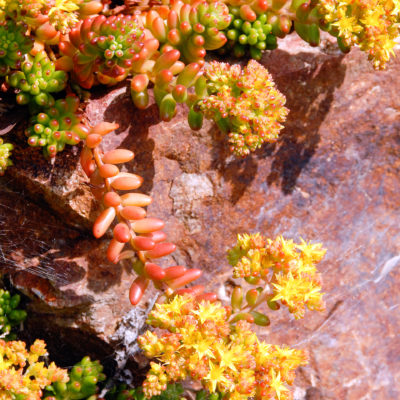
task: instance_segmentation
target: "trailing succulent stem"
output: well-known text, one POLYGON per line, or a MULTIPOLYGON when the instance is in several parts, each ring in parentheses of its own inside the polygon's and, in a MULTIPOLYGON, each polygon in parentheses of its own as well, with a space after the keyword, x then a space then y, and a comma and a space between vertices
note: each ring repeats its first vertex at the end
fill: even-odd
POLYGON ((145 209, 152 201, 151 197, 140 193, 130 192, 139 188, 144 179, 135 174, 120 171, 117 165, 131 161, 134 157, 134 153, 125 149, 116 149, 103 153, 100 147, 103 137, 118 128, 117 124, 103 122, 92 128, 86 139, 84 148, 81 154, 81 164, 92 185, 92 192, 98 200, 102 200, 105 209, 97 218, 93 227, 93 233, 96 238, 102 237, 111 226, 117 217, 118 222, 113 228, 113 238, 108 246, 107 257, 111 262, 116 263, 124 259, 130 259, 137 256, 137 260, 133 264, 134 271, 138 274, 130 289, 129 299, 133 305, 138 304, 151 280, 158 289, 166 291, 166 295, 170 295, 179 288, 197 279, 202 274, 201 270, 195 269, 187 269, 182 266, 172 266, 164 269, 152 261, 170 254, 176 249, 174 244, 166 242, 166 234, 160 230, 165 226, 162 220, 148 217, 145 209), (130 250, 123 250, 129 244, 130 250))

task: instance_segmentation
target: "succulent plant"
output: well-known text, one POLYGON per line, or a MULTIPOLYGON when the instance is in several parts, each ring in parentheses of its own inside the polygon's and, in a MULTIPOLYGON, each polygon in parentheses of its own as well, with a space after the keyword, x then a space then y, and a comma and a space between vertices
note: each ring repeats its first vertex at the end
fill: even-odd
POLYGON ((9 157, 11 156, 11 152, 13 149, 13 145, 9 143, 4 143, 3 139, 1 137, 0 139, 0 176, 4 175, 4 173, 7 167, 12 165, 12 162, 9 157))
POLYGON ((29 399, 34 400, 38 400, 42 398, 43 390, 46 386, 56 381, 66 382, 68 379, 67 371, 59 368, 53 362, 49 364, 44 362, 43 358, 48 355, 45 342, 41 340, 36 340, 30 347, 29 352, 26 348, 26 343, 21 341, 12 341, 6 342, 0 339, 0 392, 2 399, 25 400, 29 399))
POLYGON ((60 37, 60 33, 65 34, 82 18, 92 15, 97 14, 103 10, 103 3, 99 0, 7 0, 4 9, 4 13, 7 17, 12 19, 17 22, 23 22, 28 25, 33 35, 38 39, 50 44, 58 44, 60 37))
MULTIPOLYGON (((133 389, 129 388, 126 384, 120 384, 114 386, 106 395, 106 400, 145 400, 145 396, 141 387, 133 389)), ((185 398, 183 396, 184 390, 180 383, 171 383, 167 385, 167 389, 159 395, 152 397, 152 400, 180 400, 185 398)))
POLYGON ((285 121, 288 110, 284 106, 286 99, 275 87, 273 80, 267 70, 254 60, 250 60, 247 66, 242 70, 240 66, 216 62, 212 62, 206 66, 203 76, 196 80, 196 94, 200 99, 194 104, 189 115, 189 124, 194 130, 201 127, 200 113, 216 122, 221 131, 228 134, 232 152, 238 156, 245 156, 258 148, 265 142, 274 142, 278 139, 279 131, 284 127, 280 124, 285 121))
POLYGON ((25 54, 29 53, 33 46, 33 38, 26 35, 27 27, 25 24, 16 25, 14 21, 9 20, 7 21, 0 22, 0 76, 6 76, 10 71, 10 69, 18 69, 21 67, 21 63, 25 54))
POLYGON ((95 395, 98 391, 98 383, 103 381, 107 378, 103 373, 103 368, 99 361, 93 361, 88 357, 84 357, 80 362, 74 365, 69 373, 69 382, 57 381, 46 387, 46 390, 44 398, 46 400, 66 400, 68 399, 73 400, 88 399, 93 400, 97 398, 95 395))
POLYGON ((26 311, 18 308, 20 301, 20 295, 17 294, 11 295, 9 291, 0 288, 0 338, 7 340, 15 340, 16 335, 10 331, 13 327, 18 325, 26 319, 27 315, 26 311))
POLYGON ((98 200, 102 200, 104 209, 97 218, 93 227, 93 233, 96 238, 102 237, 112 225, 117 216, 118 222, 113 228, 113 237, 107 249, 107 257, 109 261, 116 263, 124 259, 134 259, 133 268, 138 276, 131 285, 129 296, 132 305, 138 305, 151 280, 159 290, 165 290, 165 295, 170 295, 175 292, 179 293, 180 288, 200 277, 203 271, 197 269, 187 269, 183 266, 172 266, 164 269, 152 261, 168 255, 175 251, 176 246, 172 243, 165 242, 167 236, 162 230, 165 222, 156 218, 147 218, 147 213, 144 208, 152 202, 151 196, 131 191, 138 189, 143 182, 143 178, 133 173, 121 172, 117 165, 131 161, 134 157, 134 153, 126 149, 115 149, 104 154, 99 147, 105 135, 118 128, 117 124, 103 122, 92 128, 86 139, 84 148, 81 154, 81 166, 89 178, 92 188, 92 192, 98 200), (123 250, 128 244, 131 249, 123 250))
POLYGON ((229 10, 232 16, 232 20, 225 32, 228 39, 228 42, 220 52, 223 54, 229 54, 233 49, 233 54, 237 57, 243 57, 249 50, 251 58, 258 60, 261 58, 263 50, 274 50, 277 46, 277 37, 271 33, 272 29, 272 25, 267 22, 268 17, 266 13, 262 13, 256 16, 256 19, 251 18, 247 20, 243 18, 239 7, 230 6, 229 10))
POLYGON ((174 48, 180 51, 182 60, 187 63, 196 62, 204 62, 204 58, 207 50, 214 50, 220 48, 226 43, 227 39, 222 31, 228 26, 231 20, 228 8, 224 3, 218 2, 194 1, 189 4, 185 4, 182 0, 171 1, 169 6, 154 7, 142 16, 144 25, 161 44, 161 52, 169 51, 174 48))
POLYGON ((400 6, 398 1, 386 0, 372 0, 362 1, 358 0, 352 1, 347 0, 343 1, 321 0, 317 3, 317 10, 320 16, 322 29, 326 30, 338 38, 339 47, 344 51, 348 51, 351 46, 355 45, 359 46, 361 50, 365 51, 376 69, 384 69, 386 64, 394 53, 395 39, 399 36, 400 30, 400 6))
POLYGON ((143 31, 136 17, 127 15, 122 15, 107 17, 102 15, 94 18, 86 18, 79 26, 72 29, 69 35, 69 41, 60 42, 60 51, 63 56, 58 61, 58 66, 65 70, 72 70, 75 78, 82 87, 91 88, 95 83, 114 84, 126 78, 130 71, 133 62, 139 59, 139 53, 143 45, 141 41, 143 37, 143 31))
POLYGON ((8 76, 8 81, 11 86, 20 90, 16 97, 18 103, 22 105, 29 104, 33 107, 37 106, 42 107, 54 107, 55 101, 51 93, 59 92, 66 87, 68 76, 64 71, 57 71, 55 68, 55 63, 50 60, 45 51, 40 51, 34 57, 28 56, 21 66, 21 70, 13 72, 8 76))
MULTIPOLYGON (((140 66, 140 69, 133 69, 141 73, 134 76, 131 82, 131 93, 134 104, 141 109, 147 107, 149 96, 147 90, 148 82, 154 82, 154 94, 156 102, 159 107, 161 120, 170 121, 176 113, 176 109, 177 103, 186 103, 191 104, 193 96, 189 94, 188 89, 194 85, 201 68, 199 63, 192 63, 185 66, 180 60, 180 52, 174 48, 160 55, 155 61, 149 61, 140 66)), ((153 41, 158 42, 155 38, 145 42, 145 47, 153 41)), ((155 42, 153 48, 157 48, 155 42)))
POLYGON ((70 95, 64 99, 60 99, 55 102, 54 106, 46 109, 31 118, 30 125, 25 134, 29 137, 28 142, 29 145, 35 147, 39 146, 43 148, 44 155, 47 157, 54 157, 56 153, 64 150, 65 144, 74 145, 80 142, 80 140, 86 137, 87 131, 83 124, 81 124, 81 120, 77 112, 79 105, 79 100, 76 96, 70 95))

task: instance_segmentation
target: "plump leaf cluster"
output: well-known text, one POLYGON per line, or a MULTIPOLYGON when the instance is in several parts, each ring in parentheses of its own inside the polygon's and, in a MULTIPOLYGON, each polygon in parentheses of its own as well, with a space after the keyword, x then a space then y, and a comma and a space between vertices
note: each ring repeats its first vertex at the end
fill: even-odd
POLYGON ((27 26, 23 24, 17 25, 13 20, 0 22, 0 76, 4 76, 8 74, 11 69, 19 69, 24 56, 33 48, 33 38, 27 35, 26 36, 27 26))
POLYGON ((98 383, 103 381, 107 378, 103 373, 103 368, 99 361, 93 361, 88 357, 84 357, 81 361, 74 365, 69 373, 69 381, 58 380, 46 387, 46 391, 44 397, 45 400, 69 400, 67 399, 79 400, 84 399, 93 400, 97 398, 96 394, 98 391, 98 383))
POLYGON ((20 295, 17 294, 11 295, 9 291, 0 288, 0 337, 5 340, 15 340, 16 336, 15 334, 11 332, 12 328, 15 326, 17 326, 26 319, 27 315, 26 311, 18 308, 20 301, 20 295))
POLYGON ((265 68, 252 59, 244 69, 237 65, 231 65, 224 63, 212 62, 206 66, 202 81, 204 85, 204 94, 199 95, 203 98, 195 104, 197 109, 203 113, 206 118, 213 119, 222 131, 228 134, 232 152, 239 156, 245 156, 260 147, 265 142, 275 142, 286 118, 288 111, 284 106, 286 99, 275 87, 272 77, 265 68))
POLYGON ((226 35, 228 39, 228 43, 221 50, 221 54, 230 54, 232 50, 234 55, 237 57, 242 57, 250 53, 251 58, 258 60, 261 59, 264 50, 274 50, 277 46, 277 38, 272 32, 272 24, 267 22, 267 14, 263 13, 257 15, 255 21, 251 17, 249 21, 243 18, 240 7, 230 6, 229 10, 232 16, 232 20, 226 31, 226 35))
POLYGON ((241 320, 232 324, 230 307, 223 307, 220 302, 196 301, 192 295, 174 296, 163 304, 157 304, 149 316, 148 323, 154 327, 160 328, 155 332, 148 331, 138 339, 140 346, 148 357, 156 358, 157 362, 152 362, 143 387, 144 394, 149 398, 162 392, 170 381, 178 381, 188 378, 199 381, 211 393, 222 393, 226 399, 266 399, 290 399, 290 393, 286 385, 293 383, 294 371, 298 366, 306 364, 307 360, 304 351, 269 344, 259 340, 246 321, 241 320))
POLYGON ((33 147, 38 146, 43 148, 44 156, 54 157, 56 153, 63 150, 66 144, 72 145, 76 144, 85 137, 87 133, 78 114, 79 100, 76 96, 71 96, 55 101, 54 106, 45 109, 31 118, 30 125, 25 134, 29 137, 28 144, 33 147))
POLYGON ((10 158, 11 154, 11 152, 13 149, 13 145, 10 143, 4 143, 4 139, 0 138, 0 176, 4 175, 4 173, 7 168, 7 167, 12 165, 12 162, 10 158))
POLYGON ((62 91, 66 86, 68 75, 63 71, 56 71, 54 62, 49 59, 45 51, 40 51, 33 57, 29 57, 21 64, 21 70, 15 71, 9 75, 8 79, 9 85, 19 90, 16 98, 18 103, 22 105, 29 104, 35 108, 40 107, 53 107, 55 103, 55 98, 50 94, 62 91))
POLYGON ((86 18, 79 26, 71 30, 68 41, 61 41, 60 50, 64 57, 59 61, 59 65, 68 70, 73 70, 74 76, 80 85, 85 88, 91 88, 95 83, 114 84, 126 78, 130 71, 133 61, 138 61, 142 43, 143 29, 135 16, 122 15, 107 17, 101 15, 94 18, 86 18))
POLYGON ((200 62, 204 63, 204 58, 207 50, 214 50, 220 48, 226 43, 227 39, 222 31, 228 27, 231 19, 227 5, 220 1, 210 2, 202 0, 195 0, 191 2, 186 2, 179 0, 172 0, 169 6, 155 7, 142 15, 144 25, 161 44, 161 52, 165 52, 174 48, 179 50, 181 54, 181 58, 185 63, 200 62))
POLYGON ((67 371, 59 368, 52 362, 47 367, 41 358, 47 355, 46 346, 42 340, 36 340, 28 351, 26 345, 23 341, 14 341, 6 342, 0 339, 0 400, 37 400, 41 399, 43 389, 48 385, 56 381, 65 382, 69 381, 67 371))

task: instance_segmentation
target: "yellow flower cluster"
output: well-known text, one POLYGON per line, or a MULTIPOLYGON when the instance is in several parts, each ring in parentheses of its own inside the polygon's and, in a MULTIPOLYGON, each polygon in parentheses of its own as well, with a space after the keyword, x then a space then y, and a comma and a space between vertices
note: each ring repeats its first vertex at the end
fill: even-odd
POLYGON ((273 240, 265 238, 259 234, 249 235, 238 235, 237 245, 228 252, 228 259, 233 268, 234 278, 241 278, 262 279, 271 285, 272 295, 270 301, 274 302, 279 301, 288 308, 290 312, 294 314, 295 318, 303 318, 306 306, 311 310, 322 310, 326 307, 322 299, 320 274, 317 272, 316 265, 324 256, 326 251, 321 244, 311 244, 302 240, 301 244, 297 244, 280 236, 273 240))
POLYGON ((284 107, 286 100, 284 96, 276 89, 271 76, 265 68, 254 60, 251 60, 243 70, 239 65, 230 65, 225 63, 213 62, 206 66, 204 75, 207 79, 209 95, 202 100, 199 105, 206 118, 215 120, 218 125, 223 131, 228 133, 232 151, 239 156, 245 156, 260 147, 265 142, 275 142, 277 138, 288 113, 288 109, 284 107))
POLYGON ((0 15, 3 19, 6 15, 17 20, 25 23, 32 28, 37 28, 47 20, 53 25, 55 29, 64 33, 67 29, 71 27, 79 21, 78 16, 78 11, 85 0, 8 0, 6 1, 0 1, 0 15))
POLYGON ((161 393, 166 387, 167 382, 182 380, 188 377, 201 382, 204 388, 212 393, 217 392, 223 393, 226 399, 244 400, 250 398, 263 400, 272 399, 284 400, 292 398, 286 384, 292 384, 295 375, 294 371, 298 366, 308 364, 304 351, 271 345, 259 340, 246 321, 240 321, 235 325, 230 325, 228 321, 231 312, 218 302, 212 303, 206 301, 198 302, 188 295, 174 297, 164 304, 158 304, 150 314, 148 323, 163 330, 156 333, 148 331, 138 339, 140 346, 148 357, 158 359, 159 363, 151 362, 151 368, 143 385, 144 392, 147 398, 161 393))
POLYGON ((319 0, 318 7, 319 12, 323 15, 325 22, 330 24, 338 30, 339 36, 347 47, 354 45, 358 45, 363 51, 367 52, 369 58, 376 69, 384 69, 387 62, 394 53, 395 39, 399 36, 400 10, 400 0, 319 0))
POLYGON ((56 381, 67 382, 69 378, 66 370, 62 370, 52 363, 46 368, 44 363, 39 361, 39 357, 47 355, 45 342, 37 339, 28 351, 24 342, 20 341, 16 341, 6 342, 0 339, 0 400, 12 400, 20 398, 27 400, 39 400, 42 395, 42 389, 56 381))

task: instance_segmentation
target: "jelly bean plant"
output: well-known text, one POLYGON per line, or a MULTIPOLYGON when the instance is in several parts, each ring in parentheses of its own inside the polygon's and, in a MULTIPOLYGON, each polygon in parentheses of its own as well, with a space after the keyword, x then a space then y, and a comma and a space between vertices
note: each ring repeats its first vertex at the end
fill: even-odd
MULTIPOLYGON (((153 201, 150 196, 139 191, 144 178, 122 168, 136 156, 131 150, 122 148, 104 151, 102 145, 104 137, 119 127, 117 123, 103 122, 91 127, 84 118, 86 100, 94 86, 125 84, 132 98, 132 109, 144 110, 154 99, 162 121, 172 121, 179 107, 187 111, 188 131, 201 129, 204 119, 212 120, 224 135, 233 156, 245 157, 266 143, 275 143, 281 134, 288 112, 285 96, 277 88, 270 73, 258 62, 264 52, 275 50, 279 39, 295 32, 312 46, 319 46, 322 30, 333 36, 344 53, 357 46, 366 53, 374 69, 384 69, 392 54, 400 28, 400 0, 165 0, 143 4, 130 0, 116 2, 108 0, 0 0, 0 89, 15 99, 15 107, 25 107, 30 115, 25 131, 28 146, 41 148, 50 163, 68 145, 80 144, 80 162, 94 196, 104 206, 93 225, 93 234, 97 239, 112 231, 106 255, 111 263, 130 260, 135 276, 130 287, 129 298, 133 306, 138 305, 150 284, 158 291, 159 297, 147 321, 152 328, 138 338, 139 346, 152 361, 142 388, 114 387, 107 396, 118 399, 180 398, 182 391, 177 382, 187 379, 198 381, 203 387, 197 399, 290 399, 296 368, 308 363, 305 351, 267 343, 259 339, 253 326, 266 327, 271 321, 265 310, 273 311, 283 306, 297 319, 305 316, 305 309, 323 311, 321 279, 316 267, 326 253, 321 244, 293 241, 279 236, 271 240, 259 234, 239 234, 237 244, 228 253, 234 279, 240 280, 232 289, 230 304, 223 304, 215 293, 198 284, 187 287, 201 276, 202 270, 179 265, 160 266, 157 260, 174 252, 176 246, 167 240, 162 220, 147 215, 146 207, 153 201), (234 64, 211 60, 224 54, 247 59, 246 63, 234 64)), ((46 354, 45 342, 35 341, 28 351, 24 342, 6 340, 15 339, 11 330, 25 319, 26 312, 18 309, 19 297, 0 290, 0 399, 95 399, 100 396, 98 384, 105 380, 101 364, 86 357, 69 372, 41 361, 46 354)), ((0 138, 0 176, 12 165, 12 131, 7 140, 0 138)))

